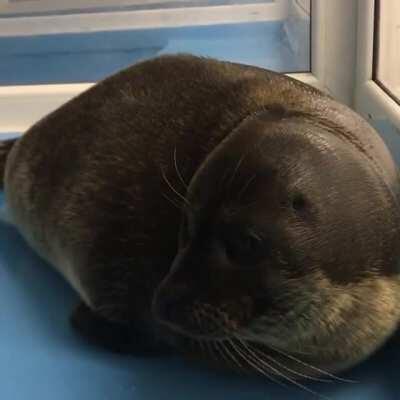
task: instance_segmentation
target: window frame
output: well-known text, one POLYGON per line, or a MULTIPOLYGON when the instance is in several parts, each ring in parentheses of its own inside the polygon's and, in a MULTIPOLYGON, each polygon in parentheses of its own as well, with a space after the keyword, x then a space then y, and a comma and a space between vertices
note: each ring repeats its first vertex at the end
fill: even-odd
POLYGON ((388 119, 398 129, 400 129, 400 106, 380 85, 375 79, 374 68, 374 58, 376 41, 374 42, 375 37, 374 33, 378 26, 375 18, 376 14, 376 4, 375 0, 358 0, 358 39, 357 70, 357 77, 354 109, 367 119, 373 120, 388 119))
MULTIPOLYGON (((380 44, 380 38, 381 34, 380 30, 380 26, 383 22, 381 19, 381 9, 380 11, 381 0, 375 0, 374 9, 374 29, 373 58, 372 75, 372 79, 381 89, 399 105, 400 105, 400 97, 393 92, 379 77, 379 58, 381 55, 382 47, 380 44)), ((398 54, 395 60, 395 65, 400 65, 400 55, 398 54)), ((385 48, 385 55, 389 52, 394 50, 391 48, 385 48)), ((389 14, 389 23, 394 21, 390 21, 390 19, 393 16, 389 14)))
MULTIPOLYGON (((137 29, 144 29, 204 25, 268 20, 272 21, 281 19, 287 14, 288 0, 273 0, 273 3, 265 3, 206 6, 196 6, 184 8, 161 8, 156 10, 148 9, 140 10, 104 11, 100 10, 89 12, 76 13, 45 15, 29 15, 7 17, 0 14, 0 36, 4 33, 8 36, 16 36, 76 33, 96 31, 107 31, 130 30, 133 26, 137 29), (212 7, 212 13, 209 12, 212 7)), ((10 9, 9 13, 13 15, 12 8, 14 3, 9 3, 10 9)), ((92 0, 93 5, 103 2, 100 0, 92 0)), ((43 0, 44 4, 52 2, 48 0, 43 0)), ((14 8, 20 5, 16 2, 14 8)))
MULTIPOLYGON (((288 74, 293 77, 329 93, 350 106, 353 102, 354 82, 356 59, 356 44, 357 0, 311 0, 312 17, 311 22, 311 72, 288 74), (341 64, 336 63, 340 58, 341 64)), ((0 133, 15 132, 24 132, 35 122, 48 113, 93 85, 93 82, 84 83, 10 86, 0 86, 0 113, 2 117, 0 121, 0 133)), ((0 18, 0 31, 2 21, 0 18)))

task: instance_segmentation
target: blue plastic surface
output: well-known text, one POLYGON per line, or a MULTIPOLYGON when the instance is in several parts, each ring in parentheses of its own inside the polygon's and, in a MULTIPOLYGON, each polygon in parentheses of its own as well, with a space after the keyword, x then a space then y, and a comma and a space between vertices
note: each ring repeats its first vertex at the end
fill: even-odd
MULTIPOLYGON (((186 361, 178 357, 152 358, 138 358, 114 355, 88 344, 75 335, 68 323, 68 316, 78 298, 63 280, 29 248, 14 228, 4 223, 0 223, 0 400, 7 400, 168 400, 222 400, 268 400, 311 399, 315 397, 297 388, 282 388, 261 378, 242 377, 235 374, 213 371, 186 361)), ((306 384, 312 389, 334 400, 394 400, 400 398, 399 370, 400 360, 400 343, 396 337, 367 361, 342 376, 357 380, 355 384, 332 383, 326 384, 306 384)), ((400 135, 386 122, 379 122, 375 125, 380 129, 384 138, 396 156, 400 155, 400 135)), ((4 204, 1 193, 0 203, 4 204)))

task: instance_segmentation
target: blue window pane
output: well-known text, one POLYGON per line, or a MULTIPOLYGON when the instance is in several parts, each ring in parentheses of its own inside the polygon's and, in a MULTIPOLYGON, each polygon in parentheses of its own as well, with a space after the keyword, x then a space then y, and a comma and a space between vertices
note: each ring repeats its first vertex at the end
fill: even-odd
POLYGON ((380 134, 382 138, 388 147, 391 153, 393 158, 396 162, 400 169, 400 130, 395 127, 388 119, 378 119, 376 120, 370 120, 370 122, 380 134))
MULTIPOLYGON (((175 26, 148 28, 100 31, 70 33, 60 32, 49 34, 10 36, 0 28, 0 85, 87 82, 97 81, 112 73, 137 61, 163 54, 183 52, 260 66, 281 72, 301 72, 310 70, 310 10, 298 6, 310 2, 272 0, 268 1, 253 0, 235 1, 220 0, 215 2, 203 1, 132 1, 129 12, 146 9, 153 14, 169 8, 169 11, 176 9, 193 10, 200 5, 209 12, 212 19, 217 6, 224 6, 237 13, 236 6, 251 5, 255 8, 285 4, 285 11, 280 19, 275 16, 246 21, 232 22, 220 21, 214 24, 206 23, 194 26, 175 26)), ((45 15, 47 10, 40 10, 41 16, 33 16, 35 10, 24 9, 22 15, 26 18, 54 18, 54 25, 63 15, 45 15)), ((16 14, 0 12, 0 21, 19 21, 23 19, 16 14)), ((77 9, 51 10, 51 13, 74 13, 77 9)), ((82 11, 86 13, 98 13, 99 9, 88 8, 82 11)), ((121 11, 120 6, 106 12, 121 11)))

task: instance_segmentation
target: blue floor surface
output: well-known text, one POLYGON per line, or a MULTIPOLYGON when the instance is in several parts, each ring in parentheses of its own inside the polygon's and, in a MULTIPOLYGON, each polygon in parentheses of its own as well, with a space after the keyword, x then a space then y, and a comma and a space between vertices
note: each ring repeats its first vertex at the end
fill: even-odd
MULTIPOLYGON (((68 323, 68 316, 78 298, 63 280, 29 248, 14 228, 4 223, 0 223, 0 400, 7 400, 168 400, 219 400, 223 399, 236 400, 301 400, 316 398, 297 388, 283 388, 259 378, 246 378, 234 374, 212 371, 185 361, 177 357, 171 357, 146 359, 114 355, 89 345, 74 334, 68 323)), ((334 400, 395 400, 400 398, 399 368, 400 364, 400 342, 396 337, 367 361, 342 376, 357 380, 355 384, 332 383, 328 384, 309 384, 310 388, 334 400)), ((385 122, 377 124, 390 148, 396 153, 396 157, 400 155, 400 135, 385 122)), ((3 205, 3 198, 0 194, 0 204, 3 205)))

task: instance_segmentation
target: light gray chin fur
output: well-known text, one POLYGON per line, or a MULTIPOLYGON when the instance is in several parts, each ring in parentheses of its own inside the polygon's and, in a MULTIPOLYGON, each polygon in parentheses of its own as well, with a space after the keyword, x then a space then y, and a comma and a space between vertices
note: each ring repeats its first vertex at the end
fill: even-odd
POLYGON ((259 318, 249 327, 239 333, 242 339, 263 345, 267 348, 281 350, 288 353, 299 354, 303 353, 332 372, 338 372, 351 367, 365 359, 382 346, 395 331, 400 320, 400 277, 387 277, 377 276, 365 279, 360 282, 339 286, 334 285, 321 276, 313 290, 318 290, 319 300, 312 303, 306 318, 303 322, 300 316, 292 315, 290 319, 285 319, 281 322, 273 321, 267 316, 259 318), (350 313, 354 317, 349 319, 350 313))

